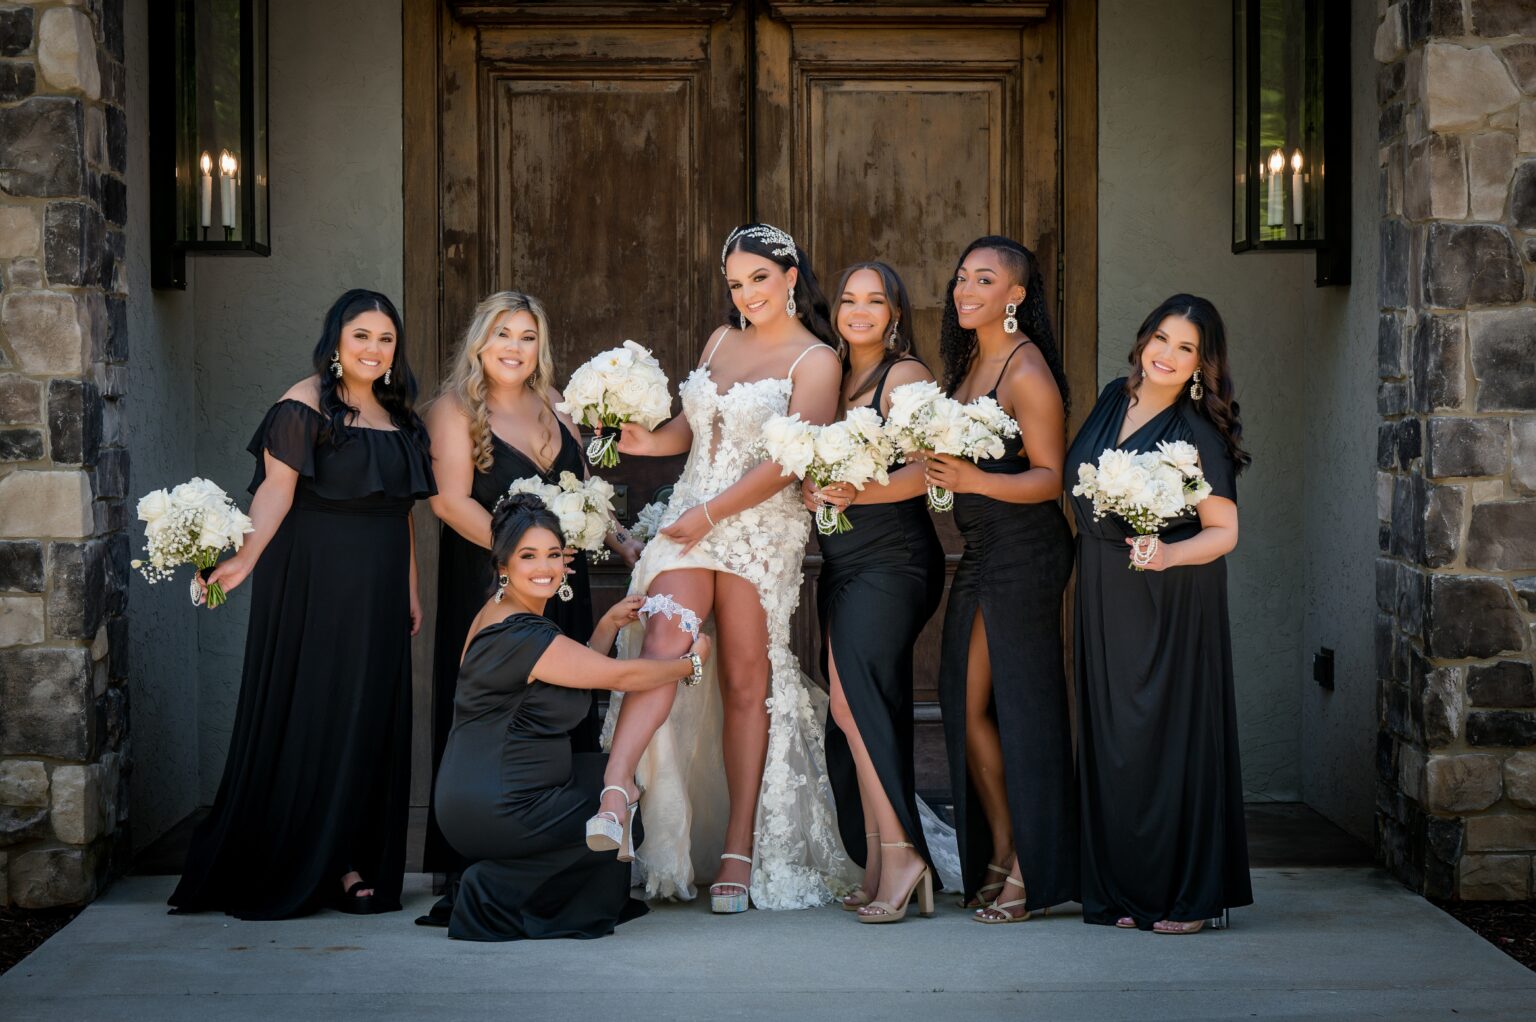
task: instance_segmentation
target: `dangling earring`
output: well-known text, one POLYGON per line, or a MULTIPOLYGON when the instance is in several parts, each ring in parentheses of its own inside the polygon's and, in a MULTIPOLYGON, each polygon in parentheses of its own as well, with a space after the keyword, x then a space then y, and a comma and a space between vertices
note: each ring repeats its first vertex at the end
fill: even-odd
POLYGON ((1003 322, 1003 328, 1006 333, 1011 335, 1018 332, 1018 322, 1016 318, 1017 308, 1017 303, 1009 302, 1005 307, 1005 318, 1003 322))
POLYGON ((899 338, 897 329, 898 323, 894 320, 886 340, 885 345, 887 351, 894 351, 897 347, 899 338))
POLYGON ((331 361, 331 370, 334 376, 339 379, 343 377, 343 368, 340 360, 339 349, 333 352, 333 357, 331 361))
POLYGON ((568 602, 574 598, 574 591, 570 585, 568 579, 563 578, 561 583, 557 591, 557 597, 563 602, 568 602))
POLYGON ((392 365, 386 368, 386 371, 383 377, 383 381, 386 386, 390 385, 392 370, 392 365))
POLYGON ((1199 369, 1195 369, 1191 384, 1188 391, 1190 399, 1197 402, 1203 398, 1203 388, 1201 384, 1201 373, 1199 369))
POLYGON ((500 604, 504 600, 506 589, 509 583, 508 574, 502 573, 498 577, 498 587, 494 595, 494 602, 500 604))
POLYGON ((789 291, 785 309, 786 313, 792 317, 797 316, 797 306, 794 294, 793 287, 789 291))

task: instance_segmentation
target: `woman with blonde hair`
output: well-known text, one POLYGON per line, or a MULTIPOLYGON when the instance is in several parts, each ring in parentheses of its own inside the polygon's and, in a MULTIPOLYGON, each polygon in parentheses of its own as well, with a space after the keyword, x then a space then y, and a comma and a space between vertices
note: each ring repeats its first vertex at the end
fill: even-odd
MULTIPOLYGON (((501 291, 486 297, 479 305, 452 359, 450 371, 427 416, 435 472, 439 474, 439 491, 430 504, 441 523, 433 693, 434 778, 450 728, 461 653, 470 625, 494 587, 487 551, 492 547, 492 509, 514 480, 533 476, 553 484, 563 471, 586 475, 576 425, 553 409, 559 401, 547 313, 538 299, 517 291, 501 291)), ((591 635, 594 622, 585 553, 576 553, 569 561, 565 583, 543 611, 566 636, 584 644, 591 635)), ((429 814, 424 870, 449 874, 449 896, 418 922, 428 925, 447 925, 453 879, 464 863, 443 838, 434 811, 429 814)), ((576 751, 596 751, 598 720, 593 714, 571 733, 576 751)), ((639 545, 619 534, 608 539, 613 549, 632 563, 639 545)))

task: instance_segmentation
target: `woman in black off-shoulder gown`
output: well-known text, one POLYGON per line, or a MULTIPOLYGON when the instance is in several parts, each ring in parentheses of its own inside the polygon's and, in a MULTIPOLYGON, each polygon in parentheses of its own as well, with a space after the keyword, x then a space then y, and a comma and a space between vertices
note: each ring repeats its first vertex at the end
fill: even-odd
POLYGON ((250 611, 241 688, 224 773, 211 814, 197 829, 172 905, 180 912, 219 910, 249 920, 301 916, 330 904, 360 913, 399 910, 405 857, 411 721, 409 656, 415 606, 410 508, 434 491, 424 428, 409 407, 415 389, 399 338, 399 316, 381 295, 351 291, 334 305, 316 358, 318 377, 298 385, 268 411, 248 448, 258 461, 251 485, 254 530, 239 553, 221 563, 209 577, 231 591, 250 573, 250 611), (362 877, 347 894, 342 877, 355 872, 362 877), (336 382, 332 365, 343 365, 345 386, 336 382))

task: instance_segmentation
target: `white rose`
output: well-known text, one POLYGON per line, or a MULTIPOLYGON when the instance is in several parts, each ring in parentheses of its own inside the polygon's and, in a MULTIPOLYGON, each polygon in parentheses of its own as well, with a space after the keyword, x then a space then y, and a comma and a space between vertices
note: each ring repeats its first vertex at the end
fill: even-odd
POLYGON ((845 423, 833 423, 816 430, 814 436, 815 457, 825 466, 831 466, 843 461, 853 453, 854 447, 853 440, 845 423))
POLYGON ((603 538, 608 530, 608 519, 605 515, 594 512, 588 512, 585 517, 584 526, 584 545, 590 549, 596 549, 601 547, 603 538))
POLYGON ((230 544, 232 527, 229 515, 221 509, 205 509, 201 515, 200 531, 197 541, 197 547, 221 550, 230 544))
POLYGON ((170 495, 165 489, 158 489, 150 492, 140 499, 137 505, 137 515, 139 520, 153 524, 157 522, 166 514, 170 507, 170 495))
POLYGON ((1198 451, 1194 446, 1184 441, 1165 442, 1157 444, 1161 460, 1166 464, 1176 469, 1186 478, 1193 478, 1200 474, 1200 467, 1198 451))
POLYGON ((1135 463, 1135 458, 1131 453, 1115 449, 1107 449, 1101 454, 1097 467, 1096 479, 1099 492, 1110 498, 1124 497, 1130 495, 1139 484, 1138 479, 1132 475, 1139 472, 1141 477, 1146 476, 1135 463))

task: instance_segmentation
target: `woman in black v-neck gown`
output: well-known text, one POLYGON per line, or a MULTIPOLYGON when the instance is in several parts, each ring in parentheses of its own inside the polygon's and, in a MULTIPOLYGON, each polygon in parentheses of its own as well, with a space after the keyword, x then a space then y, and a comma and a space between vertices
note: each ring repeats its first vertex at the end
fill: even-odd
POLYGON ((1151 451, 1161 442, 1181 441, 1194 445, 1212 495, 1191 514, 1172 520, 1162 530, 1153 570, 1130 571, 1131 528, 1114 514, 1095 521, 1091 498, 1071 498, 1078 527, 1075 638, 1083 856, 1082 895, 1085 922, 1189 933, 1228 908, 1252 903, 1238 749, 1224 553, 1236 543, 1236 474, 1246 465, 1221 320, 1208 301, 1177 294, 1146 319, 1131 358, 1139 397, 1148 400, 1128 423, 1133 390, 1122 377, 1106 386, 1068 452, 1067 479, 1076 481, 1080 465, 1096 463, 1104 450, 1151 451), (1187 342, 1186 368, 1179 370, 1177 345, 1187 342))

